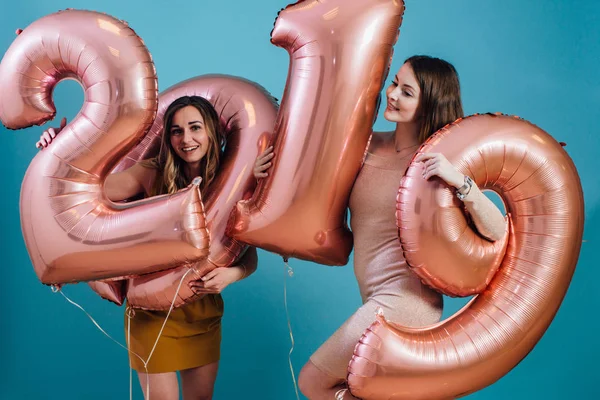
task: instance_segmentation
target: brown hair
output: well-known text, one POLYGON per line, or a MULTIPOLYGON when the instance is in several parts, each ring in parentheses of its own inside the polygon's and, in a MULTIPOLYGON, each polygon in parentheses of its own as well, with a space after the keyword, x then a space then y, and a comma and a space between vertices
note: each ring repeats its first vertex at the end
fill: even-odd
POLYGON ((220 163, 225 140, 217 112, 211 103, 203 97, 197 96, 183 96, 172 102, 167 109, 163 117, 164 123, 163 132, 159 154, 156 158, 144 161, 144 165, 157 169, 158 173, 150 194, 152 196, 163 194, 172 194, 189 185, 192 177, 186 177, 184 170, 184 162, 175 152, 171 144, 171 131, 174 114, 179 110, 188 106, 194 106, 203 117, 205 128, 209 138, 209 144, 207 152, 201 161, 201 173, 202 181, 200 185, 201 191, 208 187, 214 179, 220 163))
POLYGON ((419 139, 421 143, 438 130, 450 123, 464 116, 461 99, 459 78, 456 70, 452 64, 441 59, 428 56, 418 55, 408 58, 405 62, 411 66, 421 91, 419 109, 419 114, 423 116, 420 128, 419 139))

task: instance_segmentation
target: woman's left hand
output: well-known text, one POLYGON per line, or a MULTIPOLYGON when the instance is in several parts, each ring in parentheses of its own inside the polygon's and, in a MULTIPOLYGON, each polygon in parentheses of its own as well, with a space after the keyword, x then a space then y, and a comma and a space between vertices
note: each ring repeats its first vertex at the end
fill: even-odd
POLYGON ((218 267, 205 275, 198 280, 193 281, 189 283, 190 288, 196 293, 221 293, 224 288, 228 286, 228 285, 241 279, 243 274, 243 269, 236 267, 218 267))
POLYGON ((455 168, 442 153, 422 153, 414 160, 417 162, 423 162, 424 164, 423 178, 427 180, 431 177, 437 176, 447 183, 447 184, 456 188, 461 188, 464 184, 464 175, 459 172, 455 168))

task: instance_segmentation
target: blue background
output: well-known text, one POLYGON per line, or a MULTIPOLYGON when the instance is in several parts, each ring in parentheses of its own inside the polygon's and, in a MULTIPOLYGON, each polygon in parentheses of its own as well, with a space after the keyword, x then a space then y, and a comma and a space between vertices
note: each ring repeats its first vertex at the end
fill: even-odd
MULTIPOLYGON (((396 46, 393 73, 407 56, 420 53, 438 56, 453 62, 460 73, 466 113, 497 111, 519 115, 541 127, 565 143, 579 170, 586 197, 586 228, 579 265, 565 300, 549 330, 529 356, 499 382, 469 397, 473 399, 598 399, 598 309, 597 282, 600 278, 595 247, 600 241, 600 180, 597 175, 600 140, 596 124, 600 105, 600 78, 597 69, 600 56, 600 2, 589 0, 454 0, 408 0, 401 36, 396 46)), ((0 128, 0 149, 4 182, 0 199, 2 272, 0 363, 0 399, 85 399, 128 398, 129 373, 126 352, 101 334, 82 312, 36 280, 20 231, 18 203, 21 179, 36 150, 34 144, 42 129, 34 128, 16 132, 0 128)), ((268 41, 277 12, 287 4, 285 0, 231 1, 206 1, 26 0, 3 2, 0 18, 0 53, 4 53, 14 39, 14 31, 47 14, 69 7, 102 11, 128 21, 147 44, 157 67, 160 91, 186 78, 207 73, 235 74, 260 83, 278 98, 282 96, 288 69, 288 54, 268 41)), ((222 360, 214 398, 295 399, 287 358, 290 343, 283 303, 284 265, 278 256, 261 251, 259 269, 252 277, 227 289, 222 360)), ((292 260, 295 276, 288 280, 288 302, 296 341, 293 362, 297 373, 313 351, 361 304, 351 267, 333 268, 292 260)), ((84 284, 65 287, 64 292, 87 309, 111 335, 123 342, 123 310, 95 296, 84 284)), ((82 91, 76 83, 66 81, 54 93, 59 114, 72 118, 83 102, 82 91)), ((449 301, 446 316, 465 301, 449 301)), ((392 129, 380 115, 376 129, 392 129)), ((142 396, 134 380, 134 398, 142 396)))

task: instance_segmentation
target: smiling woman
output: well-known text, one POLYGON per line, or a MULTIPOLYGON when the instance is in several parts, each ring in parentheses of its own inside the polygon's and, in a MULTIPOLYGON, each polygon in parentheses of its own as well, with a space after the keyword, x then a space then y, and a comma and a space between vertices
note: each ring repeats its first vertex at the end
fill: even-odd
MULTIPOLYGON (((446 61, 431 56, 414 56, 407 59, 386 91, 387 105, 384 116, 388 121, 396 123, 395 130, 390 132, 374 132, 362 167, 352 189, 349 200, 350 222, 354 239, 354 268, 363 304, 310 358, 299 375, 299 386, 305 396, 312 399, 328 398, 355 399, 347 390, 348 366, 357 343, 372 321, 376 310, 380 308, 388 318, 403 326, 420 327, 438 322, 442 314, 442 295, 422 283, 417 275, 409 269, 398 236, 398 229, 395 220, 398 185, 418 147, 437 130, 463 116, 459 79, 455 68, 446 61)), ((420 153, 415 161, 423 164, 423 181, 438 179, 452 189, 472 218, 479 234, 492 242, 501 239, 505 225, 503 216, 491 201, 483 195, 475 184, 464 185, 471 179, 461 173, 440 153, 420 153)), ((255 171, 269 171, 266 167, 271 150, 263 153, 255 163, 255 171)))
MULTIPOLYGON (((220 358, 221 324, 224 308, 221 292, 227 285, 251 275, 256 268, 257 261, 256 250, 251 247, 235 265, 215 268, 197 280, 190 281, 189 286, 195 294, 202 297, 169 311, 157 311, 134 308, 134 312, 126 313, 126 325, 130 329, 128 343, 131 353, 130 364, 138 373, 146 397, 171 399, 178 398, 179 389, 176 371, 181 372, 183 396, 197 398, 211 398, 220 358), (158 336, 161 340, 155 345, 158 336)), ((106 196, 112 201, 126 200, 141 194, 146 197, 175 193, 188 186, 195 177, 201 177, 200 190, 205 191, 214 180, 220 166, 225 139, 217 111, 207 99, 199 96, 185 96, 175 99, 164 112, 164 127, 158 156, 141 161, 126 169, 107 176, 104 187, 106 196)), ((43 134, 36 146, 43 149, 48 146, 67 123, 64 119, 59 128, 51 128, 43 134)))
POLYGON ((202 176, 201 191, 210 185, 214 179, 220 162, 222 150, 225 142, 217 113, 209 101, 199 96, 183 96, 171 103, 164 116, 166 123, 164 129, 165 136, 158 157, 147 161, 143 165, 161 172, 156 178, 152 187, 148 194, 152 196, 167 193, 171 194, 186 186, 188 182, 196 176, 202 176))

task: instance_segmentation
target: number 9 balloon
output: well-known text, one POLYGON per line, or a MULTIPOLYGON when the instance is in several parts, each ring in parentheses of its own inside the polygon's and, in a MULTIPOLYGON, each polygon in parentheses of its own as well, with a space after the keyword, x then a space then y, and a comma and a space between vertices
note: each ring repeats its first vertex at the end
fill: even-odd
MULTIPOLYGON (((398 326, 380 316, 361 338, 349 367, 349 385, 353 395, 366 399, 446 399, 464 396, 493 383, 512 369, 530 352, 549 326, 565 295, 575 269, 581 245, 584 221, 583 192, 575 166, 560 144, 544 131, 525 121, 503 115, 477 115, 460 120, 436 133, 420 148, 418 152, 442 152, 462 173, 468 173, 481 188, 497 191, 504 200, 509 217, 509 244, 499 269, 493 274, 495 265, 491 262, 492 277, 488 284, 487 272, 478 275, 484 287, 458 314, 434 326, 416 329, 398 326)), ((462 263, 463 253, 479 254, 484 247, 475 233, 465 227, 462 213, 448 187, 420 179, 423 164, 412 161, 401 183, 397 204, 400 238, 407 262, 424 281, 440 291, 453 287, 451 294, 466 281, 472 282, 473 269, 462 263), (445 216, 442 225, 435 215, 445 216), (426 240, 433 235, 439 236, 434 241, 426 240), (452 232, 467 232, 453 236, 452 232)))

